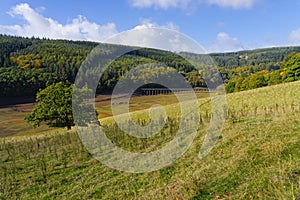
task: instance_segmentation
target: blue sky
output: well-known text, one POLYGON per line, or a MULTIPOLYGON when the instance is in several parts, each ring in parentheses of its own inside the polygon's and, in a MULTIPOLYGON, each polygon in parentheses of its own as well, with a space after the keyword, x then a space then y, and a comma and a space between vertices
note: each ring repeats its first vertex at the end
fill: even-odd
POLYGON ((85 1, 65 0, 29 0, 25 1, 13 0, 0 0, 0 33, 14 35, 69 39, 78 40, 84 40, 103 41, 112 35, 139 27, 161 27, 174 29, 191 37, 201 44, 210 52, 234 51, 244 49, 250 49, 277 46, 300 45, 300 1, 264 0, 125 0, 121 1, 113 0, 108 1, 90 0, 85 1))

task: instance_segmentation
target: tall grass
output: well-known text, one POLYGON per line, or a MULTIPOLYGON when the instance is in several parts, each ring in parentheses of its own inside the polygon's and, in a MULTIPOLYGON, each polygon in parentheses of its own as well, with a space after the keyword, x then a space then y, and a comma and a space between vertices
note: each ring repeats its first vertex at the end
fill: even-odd
MULTIPOLYGON (((92 157, 81 144, 76 132, 56 133, 37 136, 4 138, 0 140, 0 177, 0 198, 5 199, 50 199, 54 198, 63 199, 300 199, 300 120, 299 116, 300 108, 300 82, 296 82, 227 95, 228 104, 227 117, 220 140, 212 150, 209 155, 200 160, 198 156, 211 115, 211 107, 209 99, 199 99, 199 111, 201 115, 201 125, 198 130, 198 134, 191 147, 182 157, 173 164, 157 171, 139 174, 133 174, 117 171, 104 166, 92 157)), ((123 133, 110 118, 102 121, 108 137, 116 144, 122 148, 137 152, 145 152, 152 151, 164 145, 174 137, 179 120, 171 109, 177 109, 171 105, 167 108, 171 114, 163 130, 155 137, 148 139, 138 139, 123 133)), ((137 123, 143 124, 147 123, 147 112, 141 111, 132 114, 137 123)))

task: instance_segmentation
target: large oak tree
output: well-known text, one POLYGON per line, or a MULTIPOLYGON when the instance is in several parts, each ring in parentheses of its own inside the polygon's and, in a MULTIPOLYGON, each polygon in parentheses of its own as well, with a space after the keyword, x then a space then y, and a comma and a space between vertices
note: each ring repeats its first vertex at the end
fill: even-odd
MULTIPOLYGON (((33 123, 34 128, 38 126, 44 121, 51 127, 67 127, 69 130, 74 124, 72 109, 72 99, 73 85, 68 83, 58 82, 60 83, 53 84, 37 93, 36 98, 37 105, 36 105, 31 113, 26 115, 24 120, 33 123)), ((91 90, 85 87, 84 88, 76 90, 75 100, 80 106, 80 110, 86 114, 84 118, 77 122, 77 125, 86 125, 90 123, 95 123, 96 120, 99 125, 97 118, 98 112, 86 112, 94 109, 90 103, 85 103, 83 97, 87 97, 91 90)))

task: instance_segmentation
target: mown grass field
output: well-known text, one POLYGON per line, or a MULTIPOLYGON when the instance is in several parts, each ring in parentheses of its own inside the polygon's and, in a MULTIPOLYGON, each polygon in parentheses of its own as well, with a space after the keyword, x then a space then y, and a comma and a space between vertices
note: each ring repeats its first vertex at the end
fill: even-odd
MULTIPOLYGON (((44 134, 1 138, 0 143, 1 170, 0 195, 1 199, 300 199, 300 82, 294 82, 227 95, 228 108, 226 121, 220 139, 209 155, 200 160, 198 155, 210 118, 210 112, 209 99, 203 97, 199 99, 202 122, 198 134, 191 147, 184 155, 173 164, 157 171, 146 173, 136 174, 126 173, 111 169, 100 163, 91 156, 82 145, 75 131, 66 132, 59 130, 53 130, 44 134)), ((146 151, 157 147, 152 146, 156 143, 162 145, 161 141, 172 139, 176 130, 166 129, 162 137, 156 138, 149 141, 124 136, 116 137, 120 133, 113 124, 107 123, 106 129, 108 137, 120 146, 135 151, 146 151)), ((161 96, 159 102, 173 102, 161 96)), ((143 100, 139 99, 135 103, 133 98, 132 105, 137 105, 143 100)), ((103 109, 109 111, 108 107, 102 106, 99 110, 103 109)), ((109 118, 101 121, 104 125, 109 118)), ((146 97, 144 97, 143 105, 146 105, 146 97)), ((100 100, 96 105, 102 105, 100 100)), ((146 111, 140 111, 142 116, 146 111)))

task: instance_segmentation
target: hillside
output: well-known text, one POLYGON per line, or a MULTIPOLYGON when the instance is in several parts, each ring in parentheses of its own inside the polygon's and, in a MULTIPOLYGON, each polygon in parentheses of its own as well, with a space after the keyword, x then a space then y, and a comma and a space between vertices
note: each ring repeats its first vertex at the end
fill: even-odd
MULTIPOLYGON (((1 168, 0 197, 4 199, 50 199, 54 197, 61 199, 185 199, 298 199, 300 195, 300 123, 299 119, 300 107, 300 81, 241 92, 227 95, 228 106, 227 113, 227 119, 223 129, 222 136, 212 151, 200 161, 198 155, 210 117, 208 99, 199 99, 200 107, 199 109, 203 120, 197 136, 188 152, 173 164, 158 171, 140 174, 123 173, 106 167, 90 156, 82 145, 75 132, 57 133, 51 133, 38 136, 1 138, 0 142, 1 168)), ((136 139, 122 135, 114 125, 105 126, 108 137, 123 148, 135 151, 147 151, 160 147, 175 135, 171 130, 165 129, 164 134, 148 140, 136 139)))
POLYGON ((283 61, 285 56, 293 52, 298 52, 300 51, 300 47, 275 47, 271 48, 265 48, 252 50, 248 50, 236 52, 228 53, 216 53, 210 54, 219 66, 222 66, 228 68, 234 68, 244 66, 266 65, 272 63, 274 64, 283 61))
MULTIPOLYGON (((121 48, 128 48, 130 47, 82 41, 53 40, 47 39, 14 37, 12 36, 0 35, 0 85, 2 89, 0 92, 0 97, 12 97, 29 96, 33 97, 38 90, 60 81, 67 81, 74 83, 78 70, 83 62, 94 47, 98 45, 103 49, 101 55, 118 51, 121 48)), ((139 49, 128 53, 116 60, 110 65, 109 70, 105 71, 96 90, 100 93, 111 92, 117 82, 122 78, 125 73, 136 65, 156 62, 163 63, 168 66, 175 69, 186 78, 189 83, 194 87, 205 87, 206 83, 203 79, 203 72, 199 72, 196 68, 178 55, 171 52, 152 49, 139 49)), ((271 76, 271 72, 276 70, 281 69, 281 64, 286 56, 293 52, 300 52, 300 47, 280 47, 276 48, 261 49, 228 53, 215 53, 210 55, 218 66, 225 83, 237 77, 241 77, 245 78, 254 73, 266 70, 270 73, 266 75, 271 76)), ((202 55, 181 52, 181 54, 192 57, 197 57, 202 55)))
MULTIPOLYGON (((55 53, 57 58, 58 54, 63 52, 66 56, 71 51, 75 54, 79 52, 75 50, 83 51, 87 51, 80 55, 84 56, 92 49, 99 44, 94 42, 76 41, 60 40, 56 40, 33 38, 26 38, 2 35, 0 35, 0 50, 1 54, 0 65, 2 67, 11 67, 13 64, 10 59, 11 56, 15 57, 23 55, 24 56, 30 54, 41 54, 41 56, 44 54, 55 53), (57 48, 61 51, 56 52, 57 48)), ((284 57, 288 54, 295 52, 300 52, 300 47, 275 47, 271 48, 268 48, 251 50, 247 50, 235 52, 221 53, 213 53, 209 54, 215 61, 218 66, 222 66, 228 68, 235 68, 235 67, 252 65, 253 66, 261 64, 275 63, 283 61, 284 57)), ((158 55, 164 55, 163 51, 154 51, 158 55)), ((78 59, 82 61, 83 57, 78 59)), ((147 53, 143 55, 147 57, 147 53)))

